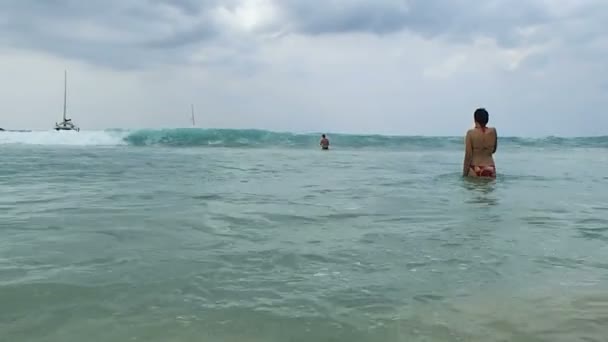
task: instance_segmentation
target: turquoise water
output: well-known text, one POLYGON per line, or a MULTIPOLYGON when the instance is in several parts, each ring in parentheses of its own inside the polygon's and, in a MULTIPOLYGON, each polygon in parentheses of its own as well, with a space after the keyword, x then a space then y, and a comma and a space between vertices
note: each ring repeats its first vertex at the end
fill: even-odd
POLYGON ((495 182, 466 181, 461 178, 462 138, 422 138, 331 136, 335 150, 323 153, 316 148, 317 136, 282 134, 259 131, 207 131, 198 130, 116 131, 100 132, 62 132, 0 133, 0 341, 576 341, 605 341, 608 334, 608 138, 501 139, 496 159, 500 176, 495 182))

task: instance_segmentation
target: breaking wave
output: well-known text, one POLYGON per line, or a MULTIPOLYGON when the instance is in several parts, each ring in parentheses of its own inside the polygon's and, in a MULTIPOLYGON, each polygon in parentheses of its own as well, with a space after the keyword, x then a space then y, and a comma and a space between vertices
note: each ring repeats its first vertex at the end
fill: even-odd
POLYGON ((58 132, 49 130, 50 131, 0 131, 0 144, 42 145, 47 145, 51 146, 55 145, 68 146, 107 146, 126 145, 124 138, 128 135, 128 131, 115 130, 97 131, 82 131, 78 132, 70 131, 62 131, 58 132))
MULTIPOLYGON (((125 130, 117 129, 101 131, 64 132, 46 131, 33 131, 29 132, 7 131, 0 132, 0 144, 49 145, 95 146, 114 146, 119 145, 181 147, 228 147, 251 148, 279 147, 296 148, 312 148, 318 145, 319 134, 302 134, 273 132, 260 130, 213 129, 180 128, 176 129, 161 129, 125 130)), ((344 149, 374 148, 379 149, 409 150, 435 148, 440 149, 461 149, 463 142, 463 137, 434 137, 367 135, 329 134, 332 145, 344 149)), ((533 138, 501 137, 498 145, 516 147, 556 148, 562 147, 597 148, 608 148, 608 136, 594 137, 566 138, 559 137, 533 138)))

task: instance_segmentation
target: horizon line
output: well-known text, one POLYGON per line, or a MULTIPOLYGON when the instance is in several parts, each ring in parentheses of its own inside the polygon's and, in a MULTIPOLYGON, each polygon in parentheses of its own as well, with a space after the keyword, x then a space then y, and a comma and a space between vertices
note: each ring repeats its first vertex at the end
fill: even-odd
MULTIPOLYGON (((86 132, 121 131, 133 131, 150 130, 152 131, 185 129, 190 130, 214 130, 237 131, 258 131, 282 134, 309 135, 318 135, 325 134, 329 135, 354 136, 378 136, 390 138, 408 137, 417 138, 463 138, 465 134, 459 135, 436 135, 422 134, 390 133, 356 132, 332 131, 302 131, 276 130, 260 128, 237 128, 215 127, 164 127, 160 128, 143 127, 139 128, 111 128, 89 129, 81 129, 81 132, 86 132)), ((559 138, 569 139, 584 138, 597 138, 608 137, 608 134, 592 135, 583 136, 577 135, 542 135, 536 136, 514 135, 499 135, 499 138, 513 138, 536 139, 559 138)), ((10 129, 4 128, 4 132, 20 133, 37 132, 54 132, 53 128, 45 129, 10 129)))

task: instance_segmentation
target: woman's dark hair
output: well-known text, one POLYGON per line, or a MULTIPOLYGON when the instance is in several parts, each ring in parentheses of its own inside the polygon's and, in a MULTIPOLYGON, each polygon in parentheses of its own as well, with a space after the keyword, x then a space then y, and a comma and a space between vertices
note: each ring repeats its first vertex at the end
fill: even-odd
POLYGON ((327 136, 324 134, 322 134, 322 138, 325 138, 327 136))
POLYGON ((475 110, 474 114, 474 118, 475 122, 479 123, 482 127, 486 126, 489 120, 489 115, 486 109, 484 108, 479 108, 475 110))

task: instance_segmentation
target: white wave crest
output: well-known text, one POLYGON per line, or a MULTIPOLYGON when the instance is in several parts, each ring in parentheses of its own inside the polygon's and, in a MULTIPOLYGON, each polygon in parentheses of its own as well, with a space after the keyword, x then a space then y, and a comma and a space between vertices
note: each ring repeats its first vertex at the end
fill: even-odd
POLYGON ((78 132, 70 131, 34 131, 28 132, 6 131, 0 131, 0 145, 5 144, 40 145, 92 146, 109 146, 124 145, 127 143, 122 139, 129 133, 118 131, 82 131, 78 132))

